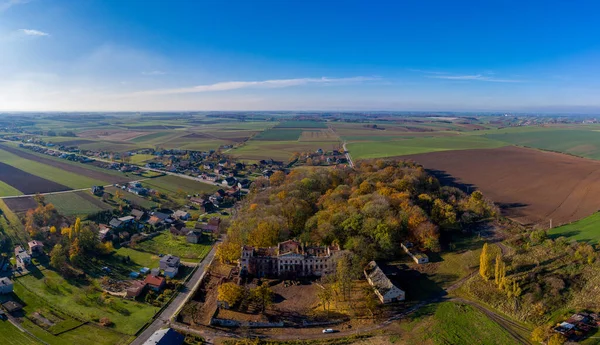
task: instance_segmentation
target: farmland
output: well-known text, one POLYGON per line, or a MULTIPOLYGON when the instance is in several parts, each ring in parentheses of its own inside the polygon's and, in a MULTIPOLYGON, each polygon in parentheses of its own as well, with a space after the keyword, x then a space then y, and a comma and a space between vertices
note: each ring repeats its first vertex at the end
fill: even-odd
MULTIPOLYGON (((486 137, 517 145, 530 147, 565 153, 593 159, 600 159, 600 132, 593 130, 555 129, 549 129, 544 131, 516 132, 509 132, 494 134, 486 134, 486 137)), ((502 132, 501 130, 496 132, 502 132)))
POLYGON ((477 136, 454 136, 450 137, 440 137, 418 138, 400 140, 388 141, 358 142, 350 142, 347 146, 354 159, 364 159, 399 156, 413 154, 442 151, 477 149, 486 149, 506 146, 508 145, 500 141, 488 139, 477 136))
MULTIPOLYGON (((9 166, 14 169, 18 169, 22 171, 53 182, 60 185, 75 189, 82 188, 88 188, 94 185, 102 185, 107 183, 107 182, 76 173, 67 171, 47 164, 38 162, 36 155, 36 160, 32 160, 21 156, 21 151, 17 154, 13 154, 3 147, 0 151, 0 159, 5 166, 9 166)), ((47 191, 65 190, 61 187, 47 188, 47 191)), ((18 186, 9 183, 22 192, 29 194, 28 190, 24 190, 18 186)), ((42 192, 41 189, 36 192, 42 192)), ((20 175, 16 172, 16 176, 20 175)), ((6 182, 3 178, 2 180, 6 182)))
POLYGON ((422 164, 445 182, 460 186, 480 189, 488 197, 500 205, 504 214, 524 224, 547 224, 552 218, 554 226, 571 222, 588 216, 597 211, 600 200, 600 162, 554 153, 515 147, 503 147, 505 148, 438 152, 401 157, 422 164))

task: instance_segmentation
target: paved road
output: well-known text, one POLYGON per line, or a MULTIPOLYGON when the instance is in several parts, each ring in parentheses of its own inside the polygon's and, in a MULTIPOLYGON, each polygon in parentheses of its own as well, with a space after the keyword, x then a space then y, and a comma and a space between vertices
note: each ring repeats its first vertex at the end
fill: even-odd
POLYGON ((215 255, 218 242, 215 244, 210 252, 199 265, 197 269, 189 280, 185 284, 183 288, 171 302, 158 316, 153 323, 144 330, 130 345, 142 345, 153 333, 169 324, 174 317, 178 314, 181 309, 192 296, 194 291, 196 290, 205 274, 207 268, 209 267, 213 260, 215 255))

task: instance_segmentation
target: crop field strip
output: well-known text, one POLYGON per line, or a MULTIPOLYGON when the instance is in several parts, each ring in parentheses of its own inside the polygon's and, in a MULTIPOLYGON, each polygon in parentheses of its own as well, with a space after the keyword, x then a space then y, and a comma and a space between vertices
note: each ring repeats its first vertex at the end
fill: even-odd
POLYGON ((109 183, 121 183, 131 180, 124 175, 124 174, 101 168, 88 164, 73 162, 58 158, 27 151, 27 150, 4 145, 0 145, 0 149, 3 150, 27 160, 38 162, 43 164, 61 169, 71 173, 75 173, 80 176, 84 176, 91 179, 95 179, 103 185, 109 183))
POLYGON ((45 198, 47 203, 52 203, 61 214, 67 216, 79 215, 82 216, 106 210, 113 209, 108 205, 103 203, 99 200, 95 199, 88 191, 81 191, 79 192, 63 193, 59 194, 47 195, 45 198))
MULTIPOLYGON (((42 163, 38 161, 39 157, 31 155, 35 160, 29 159, 22 157, 22 151, 15 151, 19 154, 14 154, 8 151, 8 147, 2 146, 0 149, 0 161, 5 165, 18 170, 11 173, 15 176, 6 175, 1 180, 16 188, 26 194, 40 192, 48 192, 66 190, 63 188, 55 185, 51 187, 44 187, 44 184, 39 184, 40 190, 34 190, 38 185, 29 187, 24 189, 19 186, 26 182, 8 182, 15 178, 19 178, 19 170, 43 180, 47 180, 59 185, 74 189, 84 188, 88 188, 94 185, 103 185, 109 182, 92 178, 50 165, 42 163)), ((40 183, 40 180, 30 179, 36 183, 40 183)), ((3 170, 9 171, 9 168, 4 167, 3 170)))

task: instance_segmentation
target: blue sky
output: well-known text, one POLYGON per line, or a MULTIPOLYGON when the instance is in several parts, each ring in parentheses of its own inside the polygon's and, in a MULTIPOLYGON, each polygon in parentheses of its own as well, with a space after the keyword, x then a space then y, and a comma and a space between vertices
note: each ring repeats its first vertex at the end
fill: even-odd
POLYGON ((538 1, 347 1, 335 0, 307 1, 134 0, 106 1, 94 0, 0 0, 0 110, 283 110, 376 110, 547 111, 600 112, 600 23, 597 18, 600 8, 598 1, 538 1))

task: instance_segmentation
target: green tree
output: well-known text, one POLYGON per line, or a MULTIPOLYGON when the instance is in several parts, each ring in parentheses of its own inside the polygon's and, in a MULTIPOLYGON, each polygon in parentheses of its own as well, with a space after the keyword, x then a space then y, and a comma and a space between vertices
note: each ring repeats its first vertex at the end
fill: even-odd
POLYGON ((563 345, 566 341, 567 340, 563 335, 556 333, 549 337, 547 345, 563 345))
POLYGON ((318 292, 317 296, 321 302, 324 311, 329 311, 330 309, 330 304, 333 298, 333 291, 331 286, 330 285, 326 285, 318 292))
POLYGON ((263 314, 267 307, 273 303, 273 292, 267 282, 264 282, 263 284, 251 290, 251 295, 254 300, 258 302, 261 307, 261 312, 262 310, 263 314))
POLYGON ((482 251, 480 257, 480 265, 479 270, 480 274, 485 280, 489 280, 492 276, 492 257, 488 247, 488 243, 484 243, 482 251))
POLYGON ((61 244, 56 244, 53 248, 50 254, 50 265, 57 270, 61 271, 65 268, 67 260, 66 253, 61 244))
POLYGON ((229 306, 233 306, 241 300, 243 296, 244 292, 243 287, 231 282, 226 283, 222 284, 218 287, 218 300, 228 302, 229 306))

